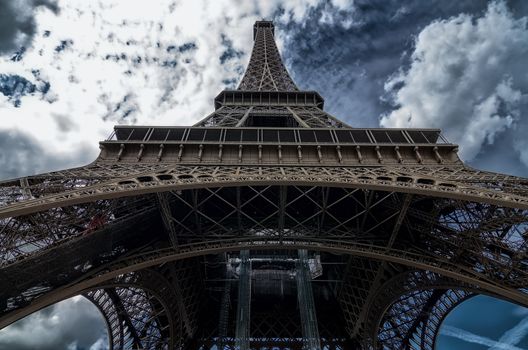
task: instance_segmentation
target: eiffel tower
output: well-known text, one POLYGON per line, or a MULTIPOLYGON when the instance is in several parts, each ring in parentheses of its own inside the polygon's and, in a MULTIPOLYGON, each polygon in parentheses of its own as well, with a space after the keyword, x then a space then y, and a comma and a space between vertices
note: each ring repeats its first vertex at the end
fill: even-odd
POLYGON ((480 293, 528 307, 528 179, 477 170, 464 165, 457 155, 458 146, 447 141, 438 129, 355 129, 324 111, 324 100, 317 92, 299 90, 285 69, 274 40, 274 23, 260 20, 254 24, 254 46, 247 69, 237 90, 223 90, 214 100, 214 111, 194 126, 116 126, 112 135, 100 144, 100 156, 87 166, 0 182, 0 329, 48 305, 82 294, 100 310, 106 321, 111 349, 433 349, 442 321, 457 304, 480 293))

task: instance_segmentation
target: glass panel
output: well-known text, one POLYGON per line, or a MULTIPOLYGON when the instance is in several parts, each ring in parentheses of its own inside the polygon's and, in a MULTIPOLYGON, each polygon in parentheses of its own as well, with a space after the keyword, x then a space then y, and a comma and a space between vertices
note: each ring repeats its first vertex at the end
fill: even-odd
POLYGON ((437 131, 423 131, 422 133, 425 137, 430 143, 437 143, 438 141, 439 136, 439 132, 437 131))
POLYGON ((294 130, 279 130, 279 134, 280 142, 295 142, 294 130))
POLYGON ((266 142, 278 142, 278 134, 277 130, 273 130, 265 129, 263 131, 263 141, 266 142))
POLYGON ((206 130, 204 129, 191 129, 189 133, 188 140, 189 141, 203 141, 203 140, 205 133, 206 130))
POLYGON ((410 136, 415 143, 429 143, 428 141, 423 135, 421 131, 409 131, 411 130, 407 131, 410 136))
POLYGON ((168 141, 181 141, 185 129, 171 129, 167 138, 168 141))
POLYGON ((360 143, 371 143, 370 139, 369 139, 367 134, 365 130, 351 130, 351 133, 353 138, 355 142, 360 143))
POLYGON ((165 128, 154 128, 149 140, 152 141, 164 141, 167 136, 168 135, 169 129, 165 128))
POLYGON ((131 134, 133 130, 134 129, 128 128, 116 128, 115 131, 116 136, 117 140, 127 140, 131 134))
POLYGON ((230 142, 236 142, 241 140, 241 130, 239 129, 226 129, 226 134, 225 141, 230 142))
POLYGON ((315 133, 316 137, 318 142, 333 142, 331 135, 329 130, 316 130, 315 133))
POLYGON ((221 131, 220 129, 208 129, 206 132, 205 139, 203 140, 208 141, 219 141, 220 137, 221 131))
POLYGON ((244 129, 242 132, 242 141, 251 141, 256 142, 257 140, 257 136, 258 130, 256 129, 244 129))
POLYGON ((316 142, 315 136, 313 132, 313 130, 299 130, 299 132, 301 139, 302 142, 307 142, 311 143, 316 142))
POLYGON ((348 143, 352 143, 353 141, 349 130, 336 130, 335 132, 339 141, 339 142, 348 143))
POLYGON ((130 140, 135 140, 139 141, 144 139, 148 130, 148 128, 134 128, 132 134, 129 139, 130 140))
POLYGON ((390 143, 391 141, 387 135, 386 131, 382 130, 372 130, 371 132, 374 137, 375 141, 379 143, 390 143))
POLYGON ((408 143, 408 142, 405 138, 402 132, 398 130, 399 131, 387 131, 388 134, 393 143, 408 143))

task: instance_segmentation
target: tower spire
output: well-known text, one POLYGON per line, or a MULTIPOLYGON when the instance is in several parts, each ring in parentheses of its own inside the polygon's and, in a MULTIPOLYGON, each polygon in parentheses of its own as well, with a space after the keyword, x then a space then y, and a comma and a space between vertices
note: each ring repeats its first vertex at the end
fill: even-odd
POLYGON ((257 21, 254 25, 254 44, 250 60, 246 71, 237 90, 256 91, 298 91, 297 87, 290 76, 283 63, 276 45, 274 38, 274 26, 272 21, 257 21))

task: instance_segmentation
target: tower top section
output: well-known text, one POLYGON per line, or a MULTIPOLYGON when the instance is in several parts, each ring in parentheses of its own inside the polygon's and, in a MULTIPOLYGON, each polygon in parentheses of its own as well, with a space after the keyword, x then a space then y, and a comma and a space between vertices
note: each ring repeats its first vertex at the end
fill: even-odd
POLYGON ((271 32, 271 33, 274 37, 274 25, 272 21, 267 21, 261 20, 263 21, 256 21, 254 25, 253 38, 255 41, 258 29, 259 28, 270 28, 271 32))
POLYGON ((246 71, 237 90, 250 91, 298 91, 297 87, 290 76, 283 63, 276 45, 274 35, 274 26, 272 21, 257 21, 254 25, 254 44, 250 60, 246 71))

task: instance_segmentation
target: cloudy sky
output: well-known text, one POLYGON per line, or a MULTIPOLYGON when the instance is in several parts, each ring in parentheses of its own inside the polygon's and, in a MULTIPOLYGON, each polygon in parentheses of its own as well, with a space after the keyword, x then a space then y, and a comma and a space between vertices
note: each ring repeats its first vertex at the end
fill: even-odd
MULTIPOLYGON (((169 0, 0 0, 0 180, 85 164, 97 157, 98 141, 108 137, 114 124, 189 125, 212 111, 214 96, 224 88, 235 88, 248 61, 252 43, 252 25, 256 19, 273 19, 276 25, 276 37, 287 67, 300 89, 318 90, 325 98, 327 111, 357 127, 441 127, 450 141, 460 144, 461 156, 471 166, 528 177, 528 25, 528 1, 446 0, 442 1, 332 0, 173 1, 169 0)), ((527 348, 528 320, 523 310, 485 298, 476 298, 450 317, 440 339, 440 349, 509 349, 527 348), (500 321, 491 331, 483 325, 483 319, 500 321)), ((73 319, 80 324, 94 317, 87 302, 78 299, 59 304, 0 333, 0 350, 36 348, 32 339, 48 334, 49 343, 38 345, 42 349, 99 349, 104 343, 100 323, 94 322, 92 335, 84 337, 72 327, 58 327, 60 320, 73 319)))

